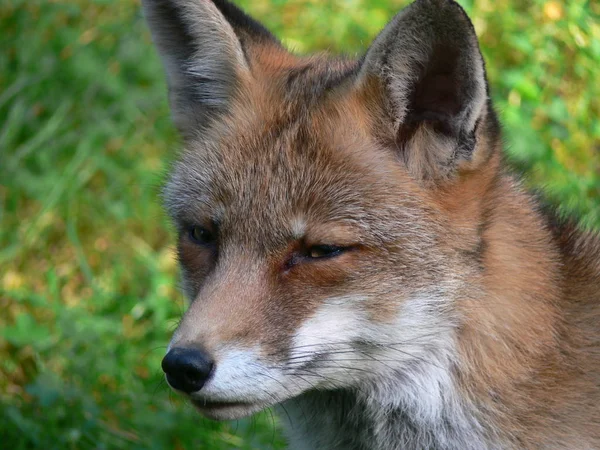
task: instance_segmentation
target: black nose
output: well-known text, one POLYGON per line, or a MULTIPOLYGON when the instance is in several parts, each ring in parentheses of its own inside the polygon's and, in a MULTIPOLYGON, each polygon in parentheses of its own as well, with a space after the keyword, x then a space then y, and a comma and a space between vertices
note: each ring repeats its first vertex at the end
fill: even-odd
POLYGON ((197 349, 191 348, 172 348, 162 360, 162 368, 166 375, 167 381, 173 388, 189 394, 200 390, 203 386, 209 377, 214 365, 210 358, 204 353, 197 349))

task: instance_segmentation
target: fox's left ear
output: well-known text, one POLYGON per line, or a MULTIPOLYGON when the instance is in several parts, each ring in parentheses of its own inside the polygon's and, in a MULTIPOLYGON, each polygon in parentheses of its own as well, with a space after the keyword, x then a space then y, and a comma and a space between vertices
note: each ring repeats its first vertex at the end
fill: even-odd
POLYGON ((393 145, 414 175, 420 178, 433 180, 449 176, 463 160, 471 161, 476 144, 476 130, 487 109, 487 91, 483 61, 474 29, 464 10, 452 0, 417 0, 398 14, 377 37, 365 56, 358 74, 358 89, 371 94, 366 101, 379 110, 378 130, 387 130, 381 138, 393 145))

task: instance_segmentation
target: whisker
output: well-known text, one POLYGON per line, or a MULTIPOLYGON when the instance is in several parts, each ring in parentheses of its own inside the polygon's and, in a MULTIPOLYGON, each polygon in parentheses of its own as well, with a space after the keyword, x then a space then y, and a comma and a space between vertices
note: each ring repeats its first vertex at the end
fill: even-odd
POLYGON ((162 346, 157 346, 149 349, 145 352, 140 355, 139 358, 141 360, 145 360, 150 353, 160 349, 165 349, 168 347, 165 345, 160 345, 162 346))
MULTIPOLYGON (((289 347, 286 351, 288 353, 294 353, 294 356, 289 357, 289 358, 303 357, 303 355, 309 354, 318 353, 318 349, 322 348, 330 351, 332 347, 340 346, 338 348, 343 349, 344 347, 352 347, 358 343, 355 341, 332 341, 328 342, 289 347), (300 352, 296 351, 300 349, 305 349, 300 352)), ((393 347, 410 343, 426 338, 438 335, 440 334, 440 329, 435 332, 427 333, 423 333, 403 341, 383 344, 383 343, 371 342, 357 342, 364 345, 386 348, 387 347, 393 347)), ((278 356, 283 353, 279 351, 265 355, 268 357, 278 356)), ((455 328, 455 326, 448 326, 443 328, 450 330, 455 328)))
MULTIPOLYGON (((266 409, 268 412, 270 416, 272 424, 271 426, 272 428, 272 436, 271 445, 273 446, 275 443, 276 430, 276 426, 274 417, 272 409, 270 407, 266 409)), ((286 413, 287 415, 287 410, 286 413)), ((289 413, 288 416, 289 418, 289 413)))
MULTIPOLYGON (((283 387, 284 391, 284 392, 289 393, 289 390, 285 385, 275 378, 269 375, 263 371, 261 375, 265 376, 275 381, 283 387)), ((276 397, 266 390, 262 388, 261 387, 261 391, 271 397, 275 404, 280 404, 280 400, 276 398, 276 397)), ((292 423, 291 417, 287 414, 287 410, 283 409, 288 417, 288 422, 292 423)))
POLYGON ((384 349, 386 350, 390 349, 403 355, 420 361, 424 363, 429 364, 437 368, 444 370, 444 367, 441 366, 420 356, 414 355, 409 352, 398 349, 391 347, 385 346, 384 349))
POLYGON ((158 378, 158 380, 155 387, 153 391, 152 397, 153 397, 158 393, 159 389, 168 387, 165 378, 162 376, 156 378, 158 378))
MULTIPOLYGON (((338 366, 340 365, 330 366, 317 365, 319 366, 315 367, 317 369, 338 369, 353 370, 371 374, 374 373, 371 371, 366 369, 354 367, 338 366)), ((329 363, 334 363, 337 361, 329 361, 329 363)), ((294 369, 289 369, 292 370, 294 369)))

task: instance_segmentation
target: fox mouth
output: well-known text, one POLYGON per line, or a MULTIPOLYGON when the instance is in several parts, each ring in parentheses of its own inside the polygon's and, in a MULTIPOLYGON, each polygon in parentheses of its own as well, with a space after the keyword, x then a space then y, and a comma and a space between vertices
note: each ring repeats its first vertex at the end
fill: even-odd
POLYGON ((197 399, 191 399, 192 403, 197 407, 201 409, 217 409, 231 407, 240 407, 249 406, 253 403, 243 402, 225 402, 201 400, 197 399))
POLYGON ((218 420, 230 420, 237 419, 248 416, 263 409, 268 405, 248 402, 236 402, 212 401, 201 399, 191 399, 192 404, 196 407, 201 414, 211 419, 218 420))

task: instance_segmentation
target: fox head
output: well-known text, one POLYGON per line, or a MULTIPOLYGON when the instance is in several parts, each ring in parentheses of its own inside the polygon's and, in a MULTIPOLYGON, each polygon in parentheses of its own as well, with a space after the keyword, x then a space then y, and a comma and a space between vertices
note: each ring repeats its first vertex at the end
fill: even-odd
POLYGON ((377 383, 388 373, 402 374, 417 370, 423 359, 452 365, 461 317, 460 303, 465 285, 480 272, 481 228, 485 220, 484 192, 493 184, 499 165, 499 130, 488 96, 484 65, 473 26, 460 6, 449 0, 419 0, 401 11, 381 32, 361 59, 351 60, 322 55, 302 57, 291 54, 264 27, 225 0, 143 0, 145 13, 166 69, 172 117, 184 140, 184 150, 173 168, 164 190, 165 204, 178 230, 178 250, 189 307, 173 336, 163 365, 170 386, 187 394, 204 415, 217 419, 238 418, 313 390, 354 389, 366 383, 377 383))

